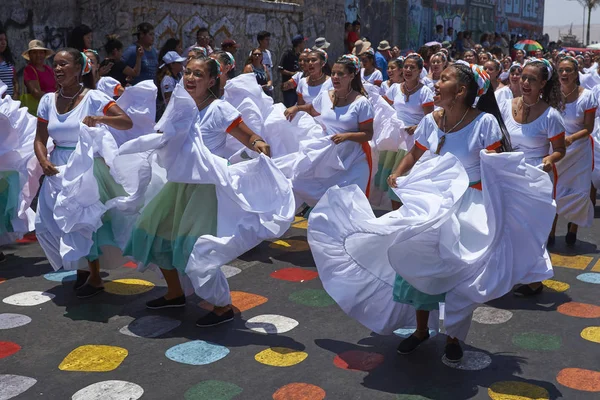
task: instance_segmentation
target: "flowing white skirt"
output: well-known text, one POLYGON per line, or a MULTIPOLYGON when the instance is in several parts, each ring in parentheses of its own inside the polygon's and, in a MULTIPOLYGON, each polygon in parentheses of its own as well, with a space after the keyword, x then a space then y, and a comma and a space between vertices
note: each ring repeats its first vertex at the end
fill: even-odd
POLYGON ((594 210, 593 205, 590 199, 590 183, 592 179, 592 172, 594 161, 594 142, 591 137, 575 141, 572 145, 568 147, 564 158, 556 163, 558 177, 556 185, 556 193, 557 213, 568 221, 583 227, 591 227, 594 216, 594 210))
POLYGON ((417 164, 408 176, 399 178, 397 193, 404 205, 398 210, 376 219, 366 198, 356 186, 330 189, 313 210, 309 218, 308 239, 324 287, 346 313, 377 333, 387 334, 400 327, 414 324, 414 309, 406 304, 394 303, 392 296, 395 274, 399 275, 417 289, 427 294, 446 293, 445 324, 448 335, 464 340, 468 331, 472 311, 478 304, 503 296, 517 283, 530 283, 550 278, 553 274, 545 244, 556 212, 552 194, 553 188, 547 173, 525 164, 522 153, 488 154, 481 152, 483 192, 468 188, 468 177, 461 163, 450 154, 425 160, 417 164), (524 231, 523 226, 535 228, 524 231))

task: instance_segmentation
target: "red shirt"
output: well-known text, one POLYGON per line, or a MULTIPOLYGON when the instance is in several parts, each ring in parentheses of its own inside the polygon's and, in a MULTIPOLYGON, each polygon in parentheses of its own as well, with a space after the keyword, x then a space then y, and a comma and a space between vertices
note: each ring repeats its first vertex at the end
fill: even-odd
POLYGON ((50 93, 56 91, 56 83, 54 73, 51 67, 47 65, 43 65, 44 70, 40 71, 36 69, 30 63, 25 67, 23 75, 24 82, 31 81, 39 81, 40 90, 44 93, 50 93))
POLYGON ((354 31, 353 31, 348 34, 348 51, 351 52, 354 46, 354 43, 360 39, 359 35, 354 31))

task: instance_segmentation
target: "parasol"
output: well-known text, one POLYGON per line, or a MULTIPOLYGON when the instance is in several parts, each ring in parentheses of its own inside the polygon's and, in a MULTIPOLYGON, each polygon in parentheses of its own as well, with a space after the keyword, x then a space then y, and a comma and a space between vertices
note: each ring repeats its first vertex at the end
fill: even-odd
POLYGON ((528 40, 522 40, 518 42, 514 45, 514 48, 522 50, 529 52, 531 51, 542 50, 544 46, 540 45, 537 41, 526 39, 528 40))

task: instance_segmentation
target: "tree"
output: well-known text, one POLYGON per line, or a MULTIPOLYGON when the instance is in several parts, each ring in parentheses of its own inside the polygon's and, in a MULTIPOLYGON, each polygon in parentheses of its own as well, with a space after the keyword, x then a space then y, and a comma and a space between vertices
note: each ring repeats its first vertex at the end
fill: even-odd
MULTIPOLYGON (((600 6, 600 0, 576 0, 584 7, 584 11, 587 6, 588 13, 587 30, 586 40, 585 42, 586 46, 590 44, 590 28, 591 14, 593 10, 599 6, 600 6)), ((583 37, 582 40, 584 39, 583 37)))

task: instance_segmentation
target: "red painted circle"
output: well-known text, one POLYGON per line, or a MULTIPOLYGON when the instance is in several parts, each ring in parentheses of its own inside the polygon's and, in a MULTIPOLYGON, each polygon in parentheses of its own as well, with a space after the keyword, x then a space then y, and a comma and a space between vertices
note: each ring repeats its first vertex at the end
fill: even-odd
POLYGON ((312 280, 318 277, 318 272, 295 267, 286 268, 272 272, 270 276, 276 279, 295 282, 307 281, 312 280))
POLYGON ((272 398, 275 400, 321 400, 325 399, 326 393, 323 389, 317 386, 305 383, 291 383, 280 388, 273 394, 272 398))
POLYGON ((382 354, 356 350, 340 353, 334 358, 333 363, 337 368, 361 371, 368 371, 372 370, 384 362, 384 357, 382 354))
POLYGON ((131 268, 136 268, 137 266, 137 264, 131 261, 130 261, 126 263, 125 262, 124 267, 131 268))
POLYGON ((15 241, 18 243, 32 243, 37 242, 37 238, 34 232, 26 234, 25 234, 22 239, 19 239, 15 241))
POLYGON ((579 391, 596 392, 600 392, 600 372, 577 368, 565 368, 558 373, 556 380, 562 385, 579 391))
POLYGON ((562 314, 574 317, 585 318, 600 318, 600 307, 595 305, 575 302, 569 302, 559 306, 556 310, 562 314))
POLYGON ((3 283, 7 280, 5 278, 0 278, 0 283, 3 283))
POLYGON ((22 347, 13 342, 0 342, 0 359, 5 358, 18 352, 21 348, 22 347))

